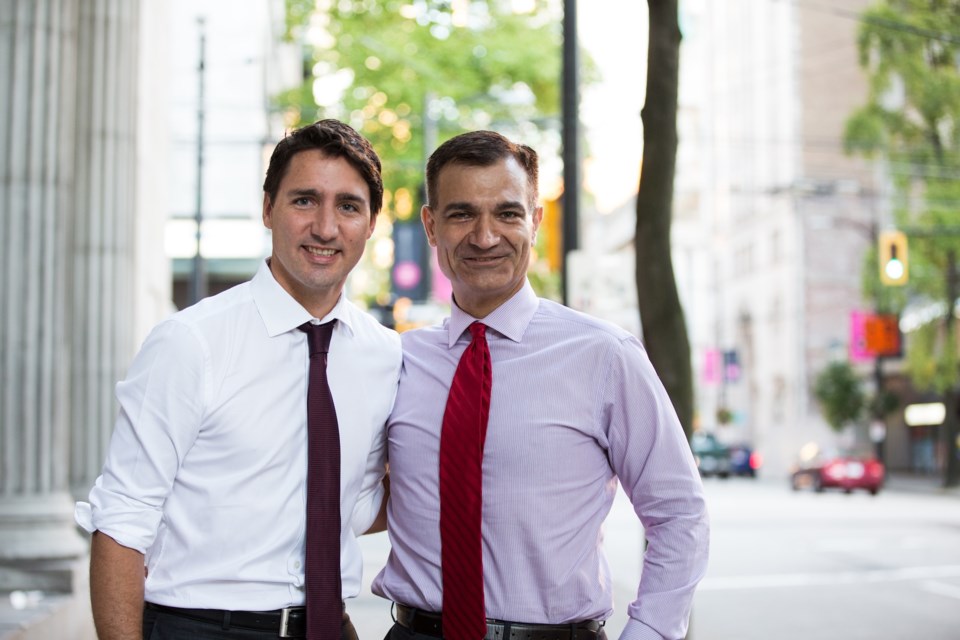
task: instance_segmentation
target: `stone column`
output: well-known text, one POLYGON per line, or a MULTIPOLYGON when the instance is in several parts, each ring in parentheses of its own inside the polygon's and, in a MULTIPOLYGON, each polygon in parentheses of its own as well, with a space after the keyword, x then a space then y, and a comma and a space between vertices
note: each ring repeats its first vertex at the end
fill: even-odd
POLYGON ((128 366, 133 353, 133 280, 135 243, 134 232, 136 205, 136 163, 138 2, 127 0, 84 0, 79 7, 76 74, 77 94, 74 110, 76 141, 72 159, 75 173, 74 216, 70 238, 73 261, 67 285, 71 319, 69 325, 71 348, 71 433, 70 486, 78 496, 85 496, 100 470, 117 411, 113 388, 128 366))
POLYGON ((124 322, 129 315, 134 179, 134 142, 137 3, 124 0, 3 0, 0 9, 0 115, 0 337, 0 589, 70 590, 74 562, 86 552, 86 544, 74 525, 71 487, 85 482, 102 458, 103 443, 112 425, 110 391, 131 351, 124 322))

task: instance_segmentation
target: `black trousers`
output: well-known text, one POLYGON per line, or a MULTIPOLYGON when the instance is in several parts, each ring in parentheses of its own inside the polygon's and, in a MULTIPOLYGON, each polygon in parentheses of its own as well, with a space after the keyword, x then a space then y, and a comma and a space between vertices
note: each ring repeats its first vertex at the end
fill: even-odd
MULTIPOLYGON (((383 640, 437 640, 436 636, 416 633, 399 624, 395 623, 388 632, 383 640)), ((598 635, 599 640, 606 640, 607 636, 602 628, 598 635)))
MULTIPOLYGON (((219 623, 191 619, 165 612, 145 608, 143 622, 143 640, 274 640, 278 638, 278 632, 245 629, 235 627, 224 630, 219 623)), ((356 631, 348 616, 344 613, 344 621, 341 630, 341 640, 359 640, 356 631)))

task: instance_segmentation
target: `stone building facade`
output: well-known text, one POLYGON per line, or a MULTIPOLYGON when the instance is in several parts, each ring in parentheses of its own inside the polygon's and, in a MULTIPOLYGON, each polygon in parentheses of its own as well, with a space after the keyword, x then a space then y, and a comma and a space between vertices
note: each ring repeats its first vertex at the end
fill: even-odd
POLYGON ((159 238, 165 213, 154 198, 163 188, 156 180, 142 188, 144 176, 158 173, 153 144, 163 144, 162 121, 141 94, 163 88, 141 70, 161 48, 144 55, 144 45, 158 35, 144 26, 156 18, 156 8, 135 0, 5 0, 0 7, 0 171, 0 257, 0 377, 0 637, 92 637, 92 625, 85 591, 87 542, 73 523, 74 500, 87 492, 99 471, 116 412, 113 387, 127 366, 145 326, 152 324, 169 304, 169 275, 159 238), (56 618, 56 633, 45 625, 56 618))

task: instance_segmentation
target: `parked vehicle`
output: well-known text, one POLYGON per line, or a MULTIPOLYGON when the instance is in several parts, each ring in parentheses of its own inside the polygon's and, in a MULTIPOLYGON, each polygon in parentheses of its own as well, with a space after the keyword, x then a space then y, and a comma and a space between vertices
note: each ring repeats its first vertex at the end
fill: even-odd
POLYGON ((702 432, 695 432, 691 439, 691 448, 695 457, 698 469, 703 477, 712 476, 717 476, 721 478, 726 478, 730 475, 731 467, 730 450, 726 446, 719 442, 713 434, 702 432))
POLYGON ((869 453, 852 451, 836 452, 809 449, 807 455, 802 455, 791 475, 791 485, 794 490, 809 488, 816 492, 821 492, 829 488, 841 489, 847 493, 861 489, 876 495, 883 486, 885 475, 884 465, 869 453))
POLYGON ((730 470, 733 475, 749 477, 754 478, 762 465, 762 456, 748 445, 743 443, 729 446, 730 466, 730 470))

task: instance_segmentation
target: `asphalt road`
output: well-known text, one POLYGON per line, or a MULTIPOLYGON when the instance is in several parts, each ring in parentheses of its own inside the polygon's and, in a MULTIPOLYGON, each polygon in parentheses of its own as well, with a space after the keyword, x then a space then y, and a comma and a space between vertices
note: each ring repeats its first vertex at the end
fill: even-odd
MULTIPOLYGON (((960 499, 955 495, 937 495, 886 490, 874 498, 866 494, 790 492, 786 482, 707 479, 706 484, 712 523, 711 564, 695 598, 690 640, 914 640, 957 640, 960 636, 960 499)), ((633 599, 640 574, 642 531, 621 493, 606 524, 606 546, 614 577, 616 612, 606 625, 609 638, 617 638, 624 624, 626 605, 633 599)), ((369 582, 383 564, 389 548, 385 533, 364 538, 365 582, 362 595, 347 605, 362 640, 381 639, 391 624, 388 603, 369 593, 369 582)))

